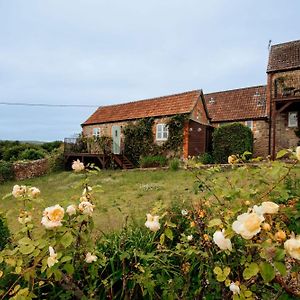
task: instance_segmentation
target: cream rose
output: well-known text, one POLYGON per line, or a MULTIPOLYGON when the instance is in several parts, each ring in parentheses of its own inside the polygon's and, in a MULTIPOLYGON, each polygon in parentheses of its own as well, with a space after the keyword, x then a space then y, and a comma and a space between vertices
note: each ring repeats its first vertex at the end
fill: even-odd
POLYGON ((300 159, 300 146, 296 147, 296 156, 299 161, 300 159))
POLYGON ((97 261, 97 257, 96 255, 92 255, 91 252, 88 252, 86 255, 85 260, 87 263, 91 263, 97 261))
POLYGON ((159 216, 153 216, 150 214, 145 215, 147 216, 147 221, 145 222, 145 226, 150 229, 150 230, 155 232, 159 230, 160 229, 159 216))
POLYGON ((221 231, 216 231, 213 235, 213 239, 215 243, 221 250, 227 250, 231 251, 232 250, 232 246, 231 242, 229 238, 225 238, 225 231, 223 230, 221 231))
POLYGON ((64 210, 61 206, 57 204, 57 205, 46 208, 43 213, 43 217, 41 222, 47 229, 51 229, 57 227, 62 226, 62 224, 61 222, 64 216, 64 210))
POLYGON ((241 235, 244 239, 250 239, 258 233, 259 233, 261 229, 260 224, 264 221, 264 217, 254 212, 250 213, 245 213, 237 217, 237 220, 232 224, 232 228, 236 233, 241 235))
POLYGON ((235 155, 230 155, 228 158, 228 163, 230 164, 234 164, 236 162, 237 158, 235 155))
POLYGON ((72 164, 72 169, 76 172, 80 172, 84 170, 85 168, 84 164, 81 162, 80 161, 78 158, 75 162, 74 160, 72 164))
POLYGON ((296 238, 294 237, 293 237, 289 239, 284 243, 284 247, 286 251, 291 257, 295 259, 300 260, 300 236, 299 234, 296 238))
POLYGON ((35 187, 32 187, 28 189, 28 193, 30 197, 31 196, 33 198, 35 198, 39 196, 40 195, 40 191, 39 189, 35 187))
POLYGON ((232 293, 235 294, 240 294, 240 290, 239 286, 235 283, 232 282, 229 287, 230 291, 234 292, 232 293))
POLYGON ((57 255, 54 250, 53 247, 50 246, 49 249, 50 256, 48 257, 47 262, 48 267, 50 268, 55 264, 58 262, 57 257, 57 255))
POLYGON ((193 235, 188 235, 187 238, 188 241, 192 241, 193 239, 193 235))
POLYGON ((12 195, 16 198, 19 198, 25 195, 27 191, 27 187, 23 185, 22 186, 16 185, 15 184, 12 191, 12 195))
POLYGON ((66 213, 70 216, 76 214, 76 206, 74 205, 69 205, 66 209, 66 213))
POLYGON ((91 216, 92 216, 93 210, 95 206, 91 203, 87 201, 84 201, 80 203, 78 207, 79 211, 83 214, 85 214, 91 216))
POLYGON ((264 213, 269 214, 274 214, 278 213, 279 208, 279 204, 278 206, 277 204, 273 202, 267 201, 268 202, 263 202, 261 205, 264 213))

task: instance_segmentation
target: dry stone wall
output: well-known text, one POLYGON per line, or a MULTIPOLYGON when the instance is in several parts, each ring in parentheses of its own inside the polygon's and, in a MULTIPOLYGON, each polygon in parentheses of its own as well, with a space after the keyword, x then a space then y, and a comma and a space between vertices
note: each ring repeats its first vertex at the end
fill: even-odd
POLYGON ((16 180, 22 180, 30 178, 42 176, 48 172, 48 160, 46 159, 42 159, 38 160, 25 162, 17 162, 13 164, 13 170, 14 176, 16 180))

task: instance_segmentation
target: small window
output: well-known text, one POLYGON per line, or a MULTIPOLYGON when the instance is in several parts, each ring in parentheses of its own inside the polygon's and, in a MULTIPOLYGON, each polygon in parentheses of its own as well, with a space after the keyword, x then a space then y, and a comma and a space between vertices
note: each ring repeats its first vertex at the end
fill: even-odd
POLYGON ((289 112, 288 115, 288 127, 298 127, 298 112, 289 112))
POLYGON ((249 127, 252 131, 253 129, 253 120, 248 120, 246 121, 245 122, 245 126, 249 127))
POLYGON ((96 137, 100 137, 100 128, 93 128, 93 136, 96 137))
POLYGON ((168 139, 168 128, 166 124, 157 124, 156 133, 156 140, 160 141, 164 141, 168 139))

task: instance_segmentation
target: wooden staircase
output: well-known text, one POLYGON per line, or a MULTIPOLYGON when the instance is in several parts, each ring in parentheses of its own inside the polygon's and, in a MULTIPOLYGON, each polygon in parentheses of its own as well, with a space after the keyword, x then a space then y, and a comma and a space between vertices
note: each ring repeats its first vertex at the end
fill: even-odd
POLYGON ((134 166, 131 162, 125 155, 121 154, 113 154, 113 158, 114 160, 117 164, 117 165, 123 169, 133 169, 134 167, 134 166))

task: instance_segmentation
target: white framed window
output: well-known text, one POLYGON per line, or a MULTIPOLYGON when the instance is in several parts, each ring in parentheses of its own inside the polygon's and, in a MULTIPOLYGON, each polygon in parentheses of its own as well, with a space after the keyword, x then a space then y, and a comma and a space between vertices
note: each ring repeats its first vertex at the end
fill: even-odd
POLYGON ((288 127, 298 127, 298 112, 294 112, 296 111, 292 112, 289 112, 288 115, 288 127))
POLYGON ((100 137, 100 128, 93 128, 93 136, 96 137, 100 137))
POLYGON ((253 120, 248 120, 246 121, 245 122, 245 126, 249 127, 252 131, 253 129, 253 120))
POLYGON ((164 141, 168 139, 168 128, 166 124, 157 124, 156 131, 156 140, 160 141, 164 141))

